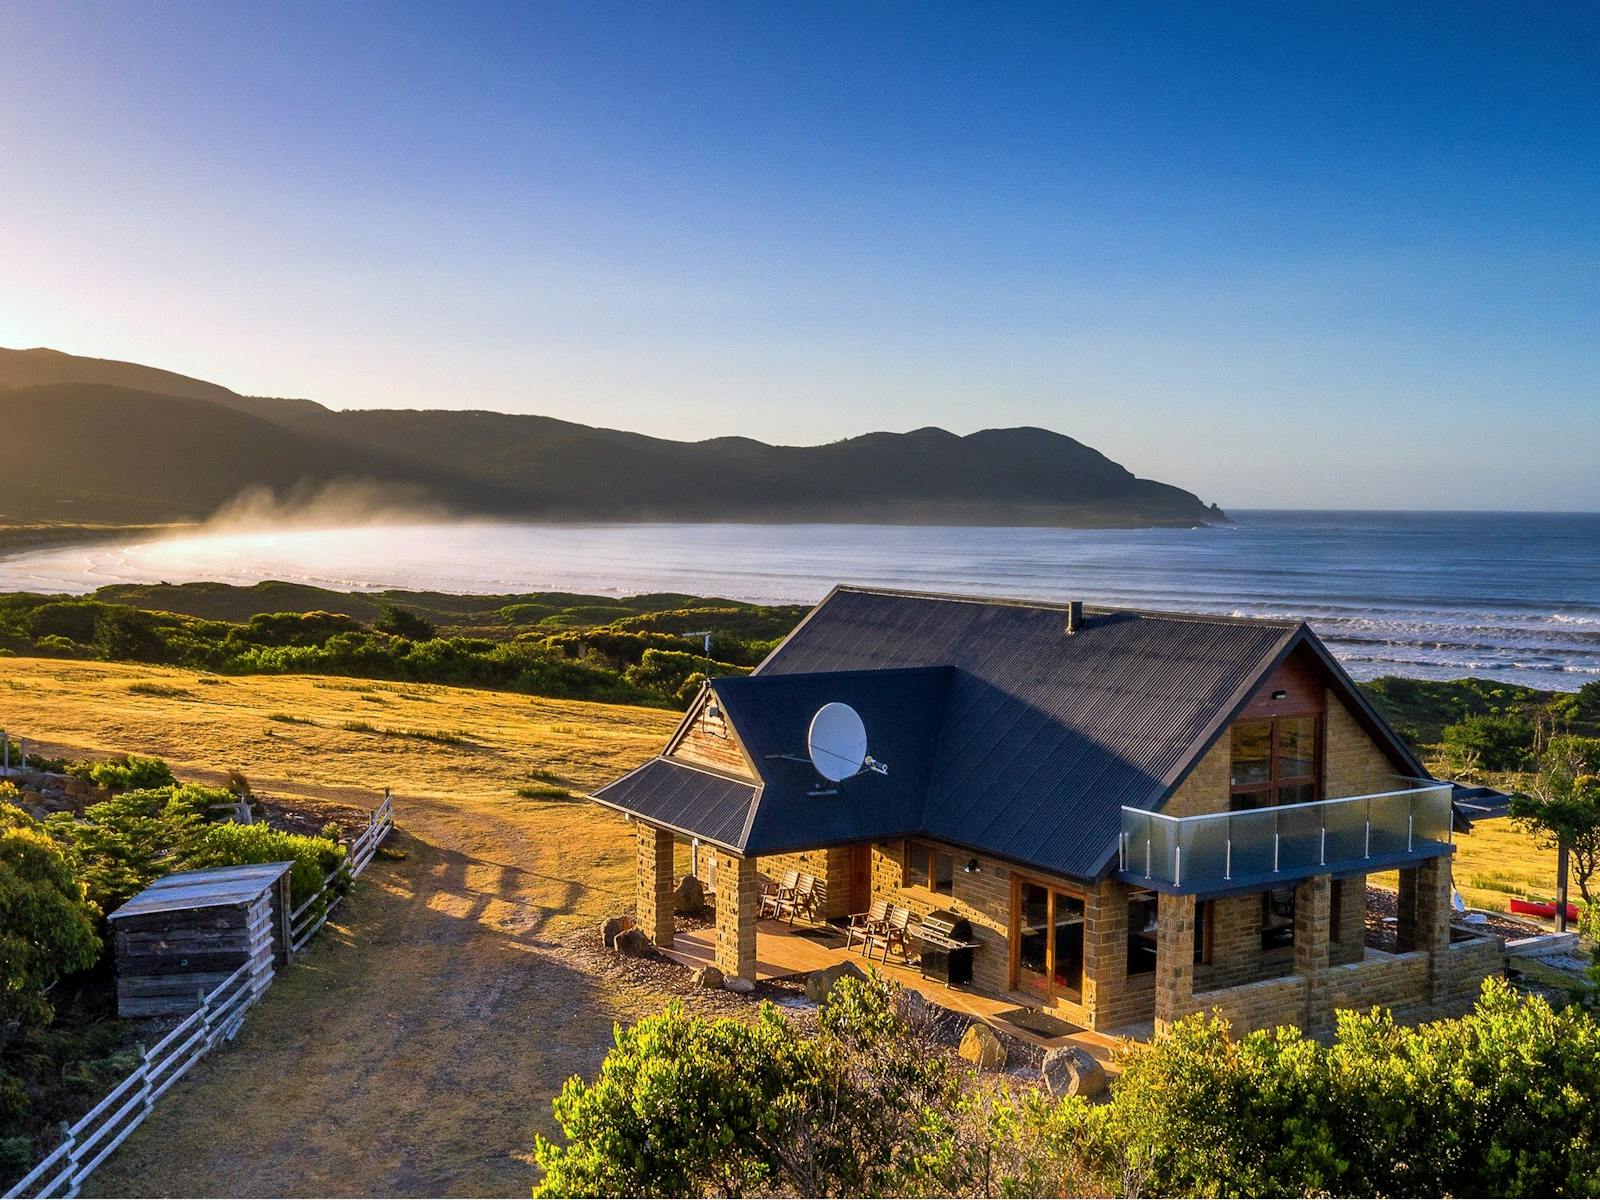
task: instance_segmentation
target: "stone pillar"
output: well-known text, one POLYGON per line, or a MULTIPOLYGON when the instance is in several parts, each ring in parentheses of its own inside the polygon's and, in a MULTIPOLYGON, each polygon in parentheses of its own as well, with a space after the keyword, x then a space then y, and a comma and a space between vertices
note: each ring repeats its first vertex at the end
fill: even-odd
POLYGON ((726 977, 738 977, 755 982, 757 957, 756 939, 759 904, 759 882, 755 859, 736 857, 730 854, 722 857, 718 863, 719 886, 716 898, 716 965, 726 977))
POLYGON ((1128 943, 1128 888, 1111 879, 1101 883, 1087 898, 1085 916, 1082 1001, 1090 1028, 1098 1029, 1122 1023, 1124 1019, 1113 1015, 1113 1006, 1126 992, 1128 943))
POLYGON ((1301 1024, 1307 1031, 1329 1024, 1331 1014, 1327 1008, 1326 973, 1330 964, 1331 906, 1331 877, 1323 875, 1302 880, 1296 885, 1294 927, 1294 971, 1305 980, 1305 1009, 1301 1024))
POLYGON ((1429 970, 1431 1001, 1440 1004, 1449 990, 1449 960, 1451 880, 1450 860, 1449 856, 1438 856, 1401 871, 1397 931, 1398 948, 1401 952, 1427 951, 1430 959, 1429 970))
POLYGON ((1194 995, 1194 949, 1196 926, 1196 899, 1189 895, 1174 895, 1162 893, 1158 901, 1155 1024, 1158 1033, 1177 1020, 1195 1010, 1194 995))
POLYGON ((674 840, 672 832, 648 825, 637 821, 636 915, 638 926, 658 948, 670 948, 673 944, 674 930, 674 840))

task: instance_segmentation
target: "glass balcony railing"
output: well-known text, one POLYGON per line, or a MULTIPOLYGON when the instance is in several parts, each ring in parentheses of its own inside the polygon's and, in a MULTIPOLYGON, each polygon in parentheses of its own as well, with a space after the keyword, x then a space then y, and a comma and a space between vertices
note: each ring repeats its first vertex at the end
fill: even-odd
POLYGON ((1273 876, 1296 878, 1329 870, 1357 870, 1364 863, 1449 845, 1452 827, 1451 784, 1434 783, 1399 791, 1232 812, 1181 817, 1123 807, 1120 846, 1120 876, 1126 880, 1151 883, 1185 891, 1199 891, 1237 881, 1271 880, 1273 876))

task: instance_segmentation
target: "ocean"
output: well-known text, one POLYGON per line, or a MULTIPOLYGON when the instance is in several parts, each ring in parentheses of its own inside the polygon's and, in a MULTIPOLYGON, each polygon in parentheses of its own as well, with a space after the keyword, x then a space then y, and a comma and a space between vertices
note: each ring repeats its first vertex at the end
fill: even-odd
POLYGON ((1294 616, 1308 620, 1358 679, 1393 673, 1432 679, 1477 675, 1544 688, 1572 690, 1600 676, 1600 514, 1247 511, 1233 514, 1237 524, 1198 529, 1095 530, 805 525, 576 525, 442 524, 263 531, 232 530, 137 543, 56 548, 0 560, 0 589, 82 593, 111 582, 288 580, 347 590, 395 588, 485 593, 555 590, 611 595, 672 591, 768 602, 813 602, 837 582, 1238 615, 1294 616))

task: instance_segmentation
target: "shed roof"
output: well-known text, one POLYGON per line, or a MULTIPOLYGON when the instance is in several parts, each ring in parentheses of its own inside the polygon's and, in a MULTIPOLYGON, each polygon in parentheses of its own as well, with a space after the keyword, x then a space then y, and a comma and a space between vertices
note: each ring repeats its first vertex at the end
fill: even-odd
POLYGON ((232 906, 249 903, 270 890, 295 864, 291 861, 212 868, 171 874, 160 878, 107 916, 112 921, 127 917, 202 908, 232 906))

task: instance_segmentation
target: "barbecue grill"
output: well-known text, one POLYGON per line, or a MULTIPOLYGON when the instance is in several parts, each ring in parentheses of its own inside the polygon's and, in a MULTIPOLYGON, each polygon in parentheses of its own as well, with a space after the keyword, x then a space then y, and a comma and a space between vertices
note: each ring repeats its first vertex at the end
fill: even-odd
POLYGON ((980 943, 972 939, 971 922, 949 910, 938 910, 923 917, 915 933, 921 943, 920 968, 923 977, 939 980, 947 985, 970 983, 973 972, 973 956, 980 943))

